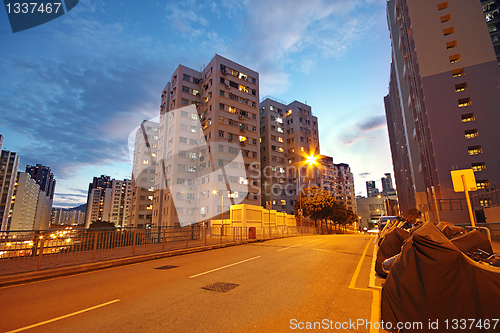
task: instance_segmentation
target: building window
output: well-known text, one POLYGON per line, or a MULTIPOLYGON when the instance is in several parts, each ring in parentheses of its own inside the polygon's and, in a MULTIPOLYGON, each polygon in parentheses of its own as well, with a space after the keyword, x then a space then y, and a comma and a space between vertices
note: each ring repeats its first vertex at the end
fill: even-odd
POLYGON ((186 74, 183 74, 183 79, 189 81, 190 81, 190 76, 186 74))
POLYGON ((441 23, 443 23, 447 22, 451 20, 451 14, 448 14, 440 17, 441 23))
POLYGON ((470 139, 475 138, 479 136, 477 129, 473 129, 471 130, 466 130, 465 133, 465 137, 466 139, 470 139))
POLYGON ((452 48, 457 47, 457 40, 454 40, 446 43, 447 49, 451 49, 452 48))
POLYGON ((470 97, 466 98, 460 99, 458 101, 458 105, 459 107, 463 107, 471 105, 471 101, 470 97))
POLYGON ((437 5, 438 9, 438 10, 442 10, 448 8, 448 2, 446 1, 447 2, 440 3, 437 5))
POLYGON ((183 137, 179 137, 179 142, 182 143, 187 143, 187 138, 183 137))
POLYGON ((219 131, 219 137, 224 137, 224 131, 220 130, 219 131))
POLYGON ((449 60, 450 64, 452 64, 460 61, 461 59, 461 58, 460 54, 457 54, 449 56, 449 60))
POLYGON ((477 180, 476 183, 477 189, 486 189, 490 187, 489 185, 489 181, 487 180, 477 180))
POLYGON ((224 110, 225 109, 225 105, 222 103, 219 104, 219 109, 224 110))
POLYGON ((454 32, 454 27, 448 27, 450 28, 443 29, 443 33, 445 37, 446 36, 454 33, 455 31, 454 32))
POLYGON ((473 163, 472 162, 471 167, 475 173, 476 172, 477 172, 486 170, 486 166, 484 162, 481 162, 477 163, 473 163))
POLYGON ((464 91, 468 89, 467 83, 465 81, 464 83, 456 84, 455 86, 455 90, 456 92, 460 92, 464 91))
POLYGON ((190 91, 190 89, 188 87, 182 86, 182 91, 185 92, 189 93, 190 91))
POLYGON ((185 180, 182 178, 177 178, 177 184, 179 184, 183 185, 185 180))
POLYGON ((464 75, 464 70, 463 68, 459 68, 459 69, 452 70, 452 76, 455 77, 459 77, 464 75))
POLYGON ((225 96, 225 92, 222 90, 220 90, 220 96, 224 97, 225 96))
POLYGON ((472 146, 468 147, 468 154, 471 155, 476 155, 481 154, 483 153, 482 148, 479 144, 478 146, 472 146))
POLYGON ((469 113, 467 114, 463 114, 461 115, 462 119, 462 122, 470 122, 475 121, 475 118, 474 113, 469 113))

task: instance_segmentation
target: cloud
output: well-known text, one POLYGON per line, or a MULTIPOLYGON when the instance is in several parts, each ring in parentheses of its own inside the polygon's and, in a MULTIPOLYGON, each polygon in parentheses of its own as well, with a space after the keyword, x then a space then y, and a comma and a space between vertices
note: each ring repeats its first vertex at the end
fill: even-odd
POLYGON ((368 172, 364 172, 357 175, 361 178, 366 178, 372 173, 368 172))
POLYGON ((55 193, 53 203, 53 207, 70 208, 86 203, 87 198, 87 194, 82 194, 62 193, 55 193))
POLYGON ((340 140, 343 145, 351 145, 359 142, 364 140, 368 141, 377 139, 377 137, 370 132, 386 127, 386 119, 384 115, 380 115, 367 118, 358 122, 351 126, 347 129, 348 133, 345 134, 340 137, 340 140))
POLYGON ((56 58, 47 54, 40 54, 39 58, 23 57, 4 53, 0 68, 7 80, 0 82, 0 112, 5 123, 26 138, 26 142, 17 144, 22 163, 30 164, 41 163, 50 167, 58 180, 74 177, 82 166, 110 164, 118 162, 128 163, 127 138, 129 133, 143 119, 156 115, 159 111, 159 92, 165 83, 165 73, 169 64, 161 61, 148 58, 151 43, 147 37, 133 34, 120 24, 102 24, 95 21, 80 18, 64 20, 66 26, 78 27, 78 31, 65 33, 62 28, 48 37, 48 42, 66 46, 56 58))

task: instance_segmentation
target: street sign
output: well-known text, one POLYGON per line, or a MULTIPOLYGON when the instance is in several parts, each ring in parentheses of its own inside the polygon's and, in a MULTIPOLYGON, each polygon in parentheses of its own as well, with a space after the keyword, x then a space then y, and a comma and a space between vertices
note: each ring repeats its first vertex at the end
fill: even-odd
POLYGON ((462 175, 464 176, 468 191, 477 191, 477 187, 473 169, 463 169, 461 170, 455 170, 451 171, 452 180, 455 193, 456 192, 463 192, 464 190, 464 180, 462 179, 462 175))
POLYGON ((266 201, 266 209, 268 210, 272 210, 272 202, 270 201, 266 201))
POLYGON ((475 178, 474 173, 472 169, 465 169, 461 170, 455 170, 451 171, 452 180, 455 192, 464 192, 465 194, 467 204, 471 223, 472 226, 475 227, 475 222, 474 215, 472 211, 472 207, 470 202, 469 191, 477 191, 477 187, 475 178))
POLYGON ((303 210, 302 209, 298 209, 297 212, 299 216, 302 216, 303 212, 303 210))

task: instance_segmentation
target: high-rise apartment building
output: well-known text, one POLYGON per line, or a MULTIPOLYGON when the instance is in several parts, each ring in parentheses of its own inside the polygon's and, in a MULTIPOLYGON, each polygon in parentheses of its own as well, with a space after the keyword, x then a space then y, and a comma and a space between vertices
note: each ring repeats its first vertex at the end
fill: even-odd
POLYGON ((17 174, 19 163, 19 157, 16 153, 5 150, 1 150, 0 169, 0 215, 1 231, 9 230, 8 222, 12 212, 11 213, 12 200, 17 174))
POLYGON ((258 120, 259 76, 257 72, 216 54, 203 70, 199 71, 179 65, 161 94, 158 149, 153 210, 153 224, 158 226, 194 223, 205 221, 229 209, 229 205, 241 202, 256 205, 260 205, 260 181, 258 174, 260 167, 258 120))
POLYGON ((132 187, 132 194, 128 218, 130 226, 148 226, 152 224, 153 202, 158 146, 158 122, 144 120, 135 133, 132 178, 131 189, 132 187))
POLYGON ((288 104, 267 97, 260 104, 260 125, 262 189, 262 202, 271 201, 274 210, 294 214, 294 205, 298 199, 298 171, 301 167, 300 187, 305 188, 316 181, 313 170, 308 169, 304 162, 307 156, 320 154, 318 126, 317 118, 313 114, 309 105, 296 101, 288 104))
POLYGON ((54 195, 56 182, 50 168, 37 163, 35 166, 29 165, 26 166, 26 173, 28 173, 32 179, 34 179, 40 188, 40 192, 38 196, 37 206, 37 210, 35 218, 34 229, 41 230, 47 229, 49 228, 52 210, 53 199, 54 195))
POLYGON ((91 223, 97 221, 110 222, 119 227, 131 226, 128 223, 130 204, 132 193, 131 181, 127 179, 123 180, 118 180, 112 179, 108 176, 103 175, 100 177, 94 177, 93 182, 89 184, 89 194, 88 194, 86 215, 85 222, 87 228, 91 223))
POLYGON ((76 225, 85 225, 85 212, 77 210, 71 209, 55 208, 57 209, 53 209, 51 225, 69 225, 67 226, 76 225))
POLYGON ((93 177, 93 182, 89 184, 88 195, 86 209, 86 220, 85 224, 87 229, 93 221, 102 221, 104 206, 103 208, 104 201, 105 189, 111 186, 112 179, 108 176, 102 175, 99 177, 93 177))
POLYGON ((366 181, 367 197, 375 197, 379 194, 379 190, 376 187, 375 181, 366 181))
POLYGON ((40 188, 36 181, 26 172, 18 172, 12 202, 11 211, 12 211, 9 218, 7 230, 31 230, 35 229, 35 220, 38 204, 38 200, 40 192, 40 188))
POLYGON ((333 163, 333 158, 331 157, 322 155, 318 160, 318 161, 321 166, 317 183, 322 189, 331 193, 339 203, 342 203, 346 208, 356 212, 356 205, 354 183, 353 175, 348 164, 343 163, 337 164, 333 163))
POLYGON ((127 179, 121 180, 115 180, 114 178, 111 182, 111 186, 105 189, 104 191, 103 212, 102 221, 107 221, 112 223, 118 227, 123 227, 130 226, 128 222, 130 208, 132 195, 132 181, 127 179))
POLYGON ((485 20, 487 24, 488 30, 490 33, 491 38, 494 48, 495 54, 500 67, 500 9, 498 5, 498 0, 481 0, 482 9, 485 16, 485 20))
POLYGON ((26 168, 26 173, 30 174, 31 178, 35 180, 40 187, 40 191, 42 191, 52 200, 54 195, 56 182, 50 168, 51 167, 47 167, 40 164, 36 164, 35 166, 27 165, 26 168))
POLYGON ((463 198, 465 194, 454 192, 450 172, 455 169, 473 169, 479 191, 500 186, 500 134, 498 130, 500 122, 498 110, 500 103, 500 72, 490 32, 484 18, 489 12, 479 1, 461 0, 450 1, 412 0, 388 0, 387 5, 387 16, 392 44, 392 62, 390 90, 385 102, 395 173, 396 184, 400 198, 401 211, 405 213, 408 209, 417 208, 424 212, 427 218, 433 218, 434 214, 429 213, 434 192, 440 207, 440 219, 467 223, 468 215, 466 210, 457 210, 457 206, 452 206, 452 201, 463 198))

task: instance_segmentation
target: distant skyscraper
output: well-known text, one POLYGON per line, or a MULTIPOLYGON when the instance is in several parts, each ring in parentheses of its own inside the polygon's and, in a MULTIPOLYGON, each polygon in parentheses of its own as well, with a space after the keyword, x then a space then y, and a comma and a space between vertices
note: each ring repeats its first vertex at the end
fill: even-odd
POLYGON ((374 197, 378 195, 379 194, 379 190, 375 187, 375 181, 367 181, 366 184, 367 193, 367 197, 374 197))
POLYGON ((3 150, 3 141, 4 139, 2 135, 0 133, 0 151, 3 150))
POLYGON ((88 228, 92 222, 100 221, 105 222, 110 222, 120 227, 128 226, 128 219, 131 195, 131 181, 127 179, 123 180, 119 180, 111 179, 109 176, 101 175, 101 177, 94 177, 93 182, 89 184, 89 191, 87 201, 87 207, 85 217, 85 225, 88 228))
POLYGON ((0 163, 0 213, 1 231, 9 230, 9 225, 8 225, 13 194, 16 181, 17 173, 19 162, 19 157, 16 153, 4 150, 2 149, 0 163))
POLYGON ((37 210, 35 218, 34 229, 40 230, 44 230, 49 228, 52 210, 52 206, 56 182, 50 168, 37 163, 35 166, 29 165, 26 166, 26 172, 30 175, 32 179, 36 181, 40 188, 37 204, 37 210))
POLYGON ((50 168, 51 167, 47 167, 40 164, 36 164, 36 166, 26 165, 26 173, 30 174, 31 178, 35 180, 40 187, 40 191, 43 191, 52 200, 54 195, 56 182, 50 168))
POLYGON ((111 180, 109 176, 101 175, 101 177, 94 177, 93 182, 89 184, 86 212, 86 227, 88 228, 92 222, 97 221, 102 221, 103 213, 103 206, 105 193, 105 189, 111 187, 111 180))
MULTIPOLYGON (((437 221, 431 194, 433 188, 438 202, 448 203, 452 200, 463 199, 465 194, 454 191, 450 171, 457 169, 474 169, 477 188, 481 190, 500 186, 500 139, 498 110, 500 106, 500 72, 497 57, 500 53, 498 34, 498 10, 494 1, 460 0, 439 2, 427 0, 388 0, 387 5, 387 16, 392 44, 392 60, 390 89, 385 101, 396 183, 402 212, 415 207, 424 212, 424 218, 437 221)), ((440 219, 449 221, 465 223, 469 220, 466 205, 462 211, 449 205, 440 205, 440 219)), ((490 204, 484 199, 481 204, 486 207, 490 204)))

